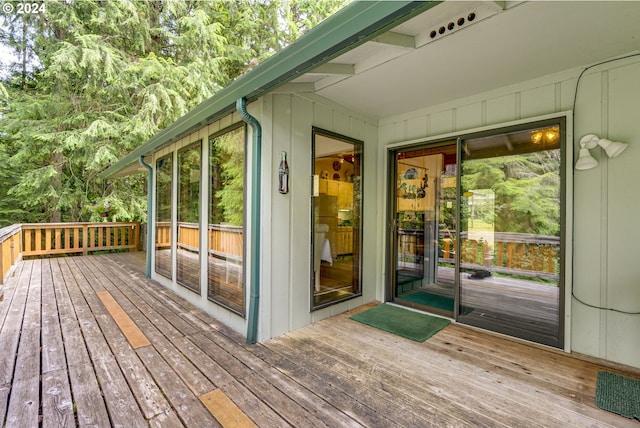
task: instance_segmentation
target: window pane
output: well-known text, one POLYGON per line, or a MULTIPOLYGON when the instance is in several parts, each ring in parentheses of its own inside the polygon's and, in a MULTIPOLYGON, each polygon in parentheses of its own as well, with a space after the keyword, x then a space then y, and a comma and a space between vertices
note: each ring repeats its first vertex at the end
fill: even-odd
POLYGON ((178 152, 178 221, 177 258, 177 282, 197 293, 200 292, 199 280, 200 274, 199 249, 199 235, 200 189, 201 165, 201 148, 199 144, 189 147, 178 152))
POLYGON ((545 127, 522 130, 463 141, 460 206, 460 255, 461 319, 465 322, 552 346, 560 346, 561 328, 560 240, 561 226, 561 170, 560 125, 550 125, 545 127))
POLYGON ((245 168, 245 128, 241 127, 220 135, 210 137, 209 142, 210 191, 209 198, 208 253, 208 298, 221 304, 236 312, 244 315, 244 251, 244 190, 245 168))
POLYGON ((156 161, 156 209, 155 266, 156 272, 170 279, 172 278, 171 259, 172 259, 171 242, 171 233, 172 229, 171 224, 172 192, 172 155, 168 155, 156 161))

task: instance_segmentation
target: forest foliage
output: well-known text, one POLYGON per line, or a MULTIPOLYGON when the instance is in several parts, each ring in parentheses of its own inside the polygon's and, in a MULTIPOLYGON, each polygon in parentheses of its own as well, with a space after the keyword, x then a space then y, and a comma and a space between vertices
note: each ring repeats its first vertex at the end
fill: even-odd
POLYGON ((284 47, 343 5, 345 0, 314 0, 116 1, 69 0, 46 2, 46 9, 35 15, 2 15, 0 42, 11 50, 13 55, 2 60, 0 94, 0 226, 16 223, 100 220, 91 205, 108 201, 116 221, 146 220, 145 173, 103 182, 97 175, 105 168, 266 58, 284 47))

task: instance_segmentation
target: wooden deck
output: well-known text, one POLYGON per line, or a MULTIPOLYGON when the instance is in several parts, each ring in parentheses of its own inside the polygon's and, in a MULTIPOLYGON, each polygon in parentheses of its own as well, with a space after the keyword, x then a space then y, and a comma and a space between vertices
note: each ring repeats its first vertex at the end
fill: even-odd
POLYGON ((418 427, 437 426, 535 427, 638 426, 638 423, 597 408, 594 404, 596 375, 603 367, 552 351, 515 342, 453 324, 423 343, 412 342, 351 321, 346 313, 320 322, 262 344, 247 346, 242 337, 158 285, 144 278, 142 252, 23 261, 4 286, 4 301, 0 302, 0 420, 10 427, 107 426, 138 427, 288 426, 305 427, 325 426, 418 427))

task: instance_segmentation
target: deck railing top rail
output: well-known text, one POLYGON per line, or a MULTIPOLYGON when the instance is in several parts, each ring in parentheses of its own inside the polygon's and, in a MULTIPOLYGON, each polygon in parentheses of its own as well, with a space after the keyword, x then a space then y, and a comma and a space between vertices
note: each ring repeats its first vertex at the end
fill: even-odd
POLYGON ((14 235, 21 230, 21 224, 16 224, 8 226, 1 228, 0 229, 0 244, 14 235))

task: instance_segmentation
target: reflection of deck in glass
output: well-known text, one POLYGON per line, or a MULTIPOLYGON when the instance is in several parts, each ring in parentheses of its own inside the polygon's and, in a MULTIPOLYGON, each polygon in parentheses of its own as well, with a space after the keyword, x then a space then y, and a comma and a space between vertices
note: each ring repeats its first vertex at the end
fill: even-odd
POLYGON ((327 262, 322 262, 320 272, 320 290, 314 291, 314 305, 319 305, 355 295, 353 281, 353 262, 351 257, 337 258, 330 266, 327 262))
MULTIPOLYGON (((559 287, 555 284, 523 279, 495 275, 482 279, 471 279, 469 273, 461 273, 462 294, 460 302, 461 306, 473 310, 466 310, 460 319, 465 323, 474 325, 481 322, 483 326, 490 322, 494 331, 508 334, 516 327, 525 331, 539 343, 549 343, 557 334, 557 327, 559 319, 559 287)), ((419 291, 425 291, 439 296, 454 297, 454 268, 439 266, 437 272, 437 283, 423 284, 422 277, 409 270, 398 271, 398 299, 419 291)))
MULTIPOLYGON (((208 238, 208 278, 207 297, 212 300, 240 314, 244 314, 244 285, 242 260, 243 254, 243 230, 242 226, 217 225, 209 225, 208 238)), ((199 294, 200 290, 199 230, 198 225, 191 223, 179 223, 178 228, 177 269, 177 283, 199 294)), ((168 242, 156 242, 156 272, 171 279, 171 252, 168 242)), ((156 230, 169 229, 171 224, 157 224, 156 230)), ((157 233, 157 236, 171 236, 167 233, 157 233)))

